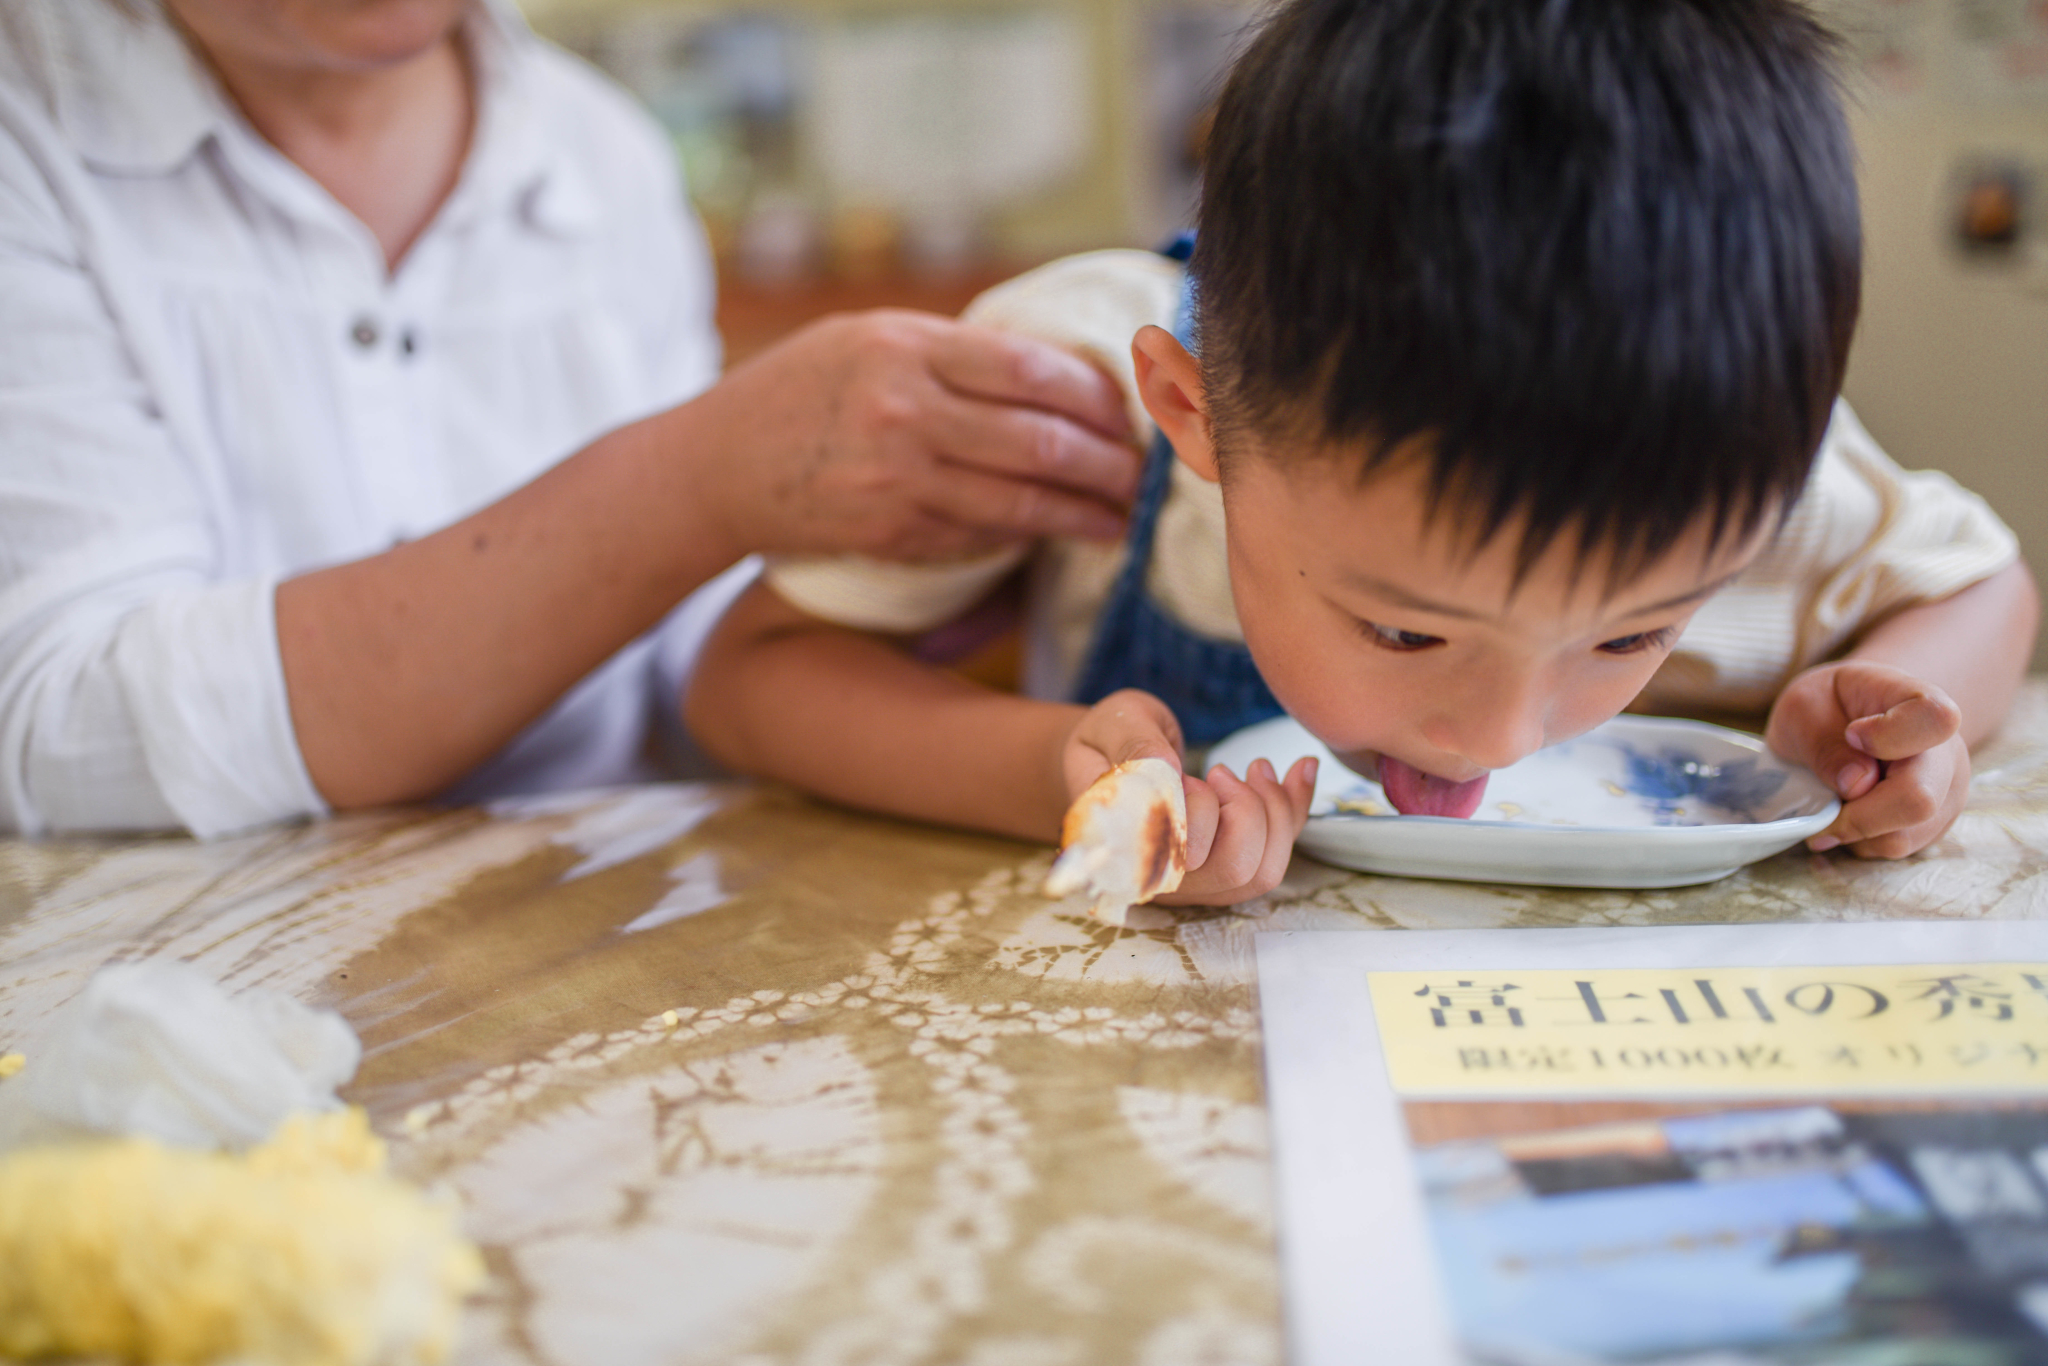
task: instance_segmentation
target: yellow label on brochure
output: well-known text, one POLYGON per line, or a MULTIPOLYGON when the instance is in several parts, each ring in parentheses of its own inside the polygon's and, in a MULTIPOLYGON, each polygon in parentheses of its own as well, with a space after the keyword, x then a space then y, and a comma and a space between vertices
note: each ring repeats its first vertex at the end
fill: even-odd
POLYGON ((2048 1094, 2048 964, 1984 964, 1528 971, 1516 969, 1368 973, 1368 984, 1392 1087, 1402 1097, 1665 1096, 1779 1094, 1933 1095, 2048 1094))

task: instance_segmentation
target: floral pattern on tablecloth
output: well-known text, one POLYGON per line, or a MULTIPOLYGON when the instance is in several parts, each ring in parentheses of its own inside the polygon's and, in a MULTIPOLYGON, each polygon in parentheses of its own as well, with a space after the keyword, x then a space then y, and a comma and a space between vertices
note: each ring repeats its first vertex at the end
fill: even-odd
POLYGON ((2035 682, 2003 739, 1981 754, 1972 804, 1951 835, 1921 858, 1890 865, 1790 852, 1709 887, 1628 894, 1432 883, 1344 874, 1301 859, 1279 892, 1235 910, 1138 910, 1120 931, 1036 894, 1049 856, 1025 846, 850 815, 769 788, 654 787, 505 803, 488 811, 381 813, 221 841, 0 842, 0 1050, 33 1053, 36 1025, 105 961, 160 955, 194 961, 232 988, 265 984, 343 1011, 368 1048, 352 1097, 369 1107, 406 1174, 456 1191, 494 1274, 471 1316, 464 1363, 804 1366, 964 1363, 968 1366, 1262 1366, 1281 1358, 1281 1320, 1253 977, 1252 937, 1264 928, 1384 929, 1900 917, 2048 917, 2048 686, 2035 682))

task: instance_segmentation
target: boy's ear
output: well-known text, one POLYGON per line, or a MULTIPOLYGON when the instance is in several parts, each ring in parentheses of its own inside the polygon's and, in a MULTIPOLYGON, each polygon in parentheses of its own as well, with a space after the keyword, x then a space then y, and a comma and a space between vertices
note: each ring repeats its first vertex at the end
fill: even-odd
POLYGON ((1207 481, 1219 482, 1220 469, 1213 443, 1199 361, 1168 331, 1154 325, 1140 329, 1131 346, 1140 401, 1173 447, 1180 461, 1207 481))

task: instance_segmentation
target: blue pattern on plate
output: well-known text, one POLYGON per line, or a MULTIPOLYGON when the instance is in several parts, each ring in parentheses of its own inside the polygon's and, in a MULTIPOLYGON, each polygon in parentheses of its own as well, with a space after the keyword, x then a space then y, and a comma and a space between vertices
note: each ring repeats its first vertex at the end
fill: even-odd
POLYGON ((1760 769, 1758 759, 1746 758, 1719 764, 1704 762, 1694 751, 1667 747, 1652 755, 1625 743, 1618 743, 1627 770, 1623 785, 1629 793, 1645 800, 1661 825, 1694 825, 1702 823, 1696 816, 1685 813, 1681 805, 1688 797, 1734 814, 1750 824, 1761 820, 1756 811, 1780 790, 1786 780, 1786 772, 1775 767, 1760 769))

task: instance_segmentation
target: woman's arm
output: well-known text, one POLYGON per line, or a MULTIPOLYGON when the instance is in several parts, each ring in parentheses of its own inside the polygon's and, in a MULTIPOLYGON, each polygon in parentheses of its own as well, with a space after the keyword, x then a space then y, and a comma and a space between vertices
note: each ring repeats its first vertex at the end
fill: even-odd
POLYGON ((886 312, 825 321, 738 369, 693 402, 613 432, 505 499, 442 531, 369 558, 287 580, 276 592, 277 630, 294 729, 312 781, 331 805, 347 809, 430 796, 495 751, 583 676, 709 578, 748 552, 858 552, 901 557, 949 555, 986 546, 1011 533, 1115 535, 1121 520, 1098 495, 1127 494, 1136 464, 1128 449, 1100 433, 1123 421, 1115 388, 1085 363, 1035 343, 925 315, 886 312))

